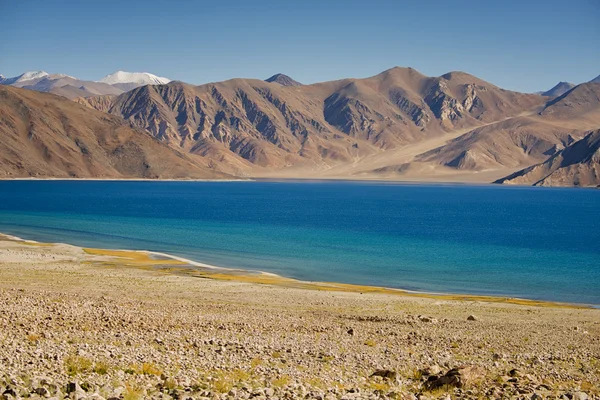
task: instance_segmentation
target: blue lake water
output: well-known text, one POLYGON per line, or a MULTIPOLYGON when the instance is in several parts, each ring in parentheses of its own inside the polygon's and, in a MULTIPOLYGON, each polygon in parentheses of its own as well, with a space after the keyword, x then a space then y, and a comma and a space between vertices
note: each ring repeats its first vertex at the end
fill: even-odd
POLYGON ((305 280, 342 282, 392 287, 423 291, 493 295, 593 304, 600 305, 600 190, 492 186, 420 185, 344 182, 111 182, 89 181, 0 181, 0 231, 29 239, 47 242, 61 242, 90 247, 151 250, 169 253, 217 266, 266 271, 305 280))

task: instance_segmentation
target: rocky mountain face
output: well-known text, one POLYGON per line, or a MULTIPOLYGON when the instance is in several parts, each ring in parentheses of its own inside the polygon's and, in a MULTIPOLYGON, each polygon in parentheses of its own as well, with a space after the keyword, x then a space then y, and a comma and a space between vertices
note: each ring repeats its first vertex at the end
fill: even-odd
POLYGON ((283 86, 299 86, 303 85, 299 82, 286 75, 279 73, 278 73, 265 80, 267 82, 274 83, 278 83, 283 86))
POLYGON ((600 126, 600 84, 586 83, 575 87, 562 95, 549 101, 537 112, 506 119, 474 129, 450 141, 444 145, 419 155, 416 159, 421 162, 429 162, 461 170, 485 170, 507 168, 517 168, 542 162, 567 146, 582 138, 586 132, 600 126))
POLYGON ((255 167, 274 169, 307 167, 325 171, 335 164, 354 163, 367 156, 387 150, 401 148, 429 138, 480 126, 538 108, 544 104, 544 97, 507 91, 465 73, 455 72, 438 77, 427 77, 410 68, 394 68, 368 79, 351 79, 292 87, 258 80, 239 79, 199 86, 176 83, 158 86, 145 86, 115 97, 107 96, 78 99, 81 104, 122 117, 172 147, 242 168, 255 167))
POLYGON ((205 160, 181 153, 153 138, 145 132, 131 127, 120 118, 87 108, 59 96, 7 86, 0 86, 0 177, 10 178, 19 177, 127 178, 216 178, 227 176, 208 166, 205 160))
POLYGON ((497 183, 546 186, 600 186, 600 129, 589 133, 582 139, 569 145, 552 156, 544 162, 524 169, 497 181, 497 183))

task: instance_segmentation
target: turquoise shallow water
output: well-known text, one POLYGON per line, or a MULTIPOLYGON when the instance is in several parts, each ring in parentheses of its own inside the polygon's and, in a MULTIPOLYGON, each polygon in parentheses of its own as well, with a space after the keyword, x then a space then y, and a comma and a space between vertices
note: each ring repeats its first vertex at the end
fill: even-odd
POLYGON ((377 285, 423 291, 496 295, 600 305, 600 194, 599 190, 536 188, 495 186, 411 185, 346 182, 111 182, 89 181, 0 181, 0 231, 29 239, 104 248, 143 249, 164 252, 219 266, 267 271, 299 279, 377 285))

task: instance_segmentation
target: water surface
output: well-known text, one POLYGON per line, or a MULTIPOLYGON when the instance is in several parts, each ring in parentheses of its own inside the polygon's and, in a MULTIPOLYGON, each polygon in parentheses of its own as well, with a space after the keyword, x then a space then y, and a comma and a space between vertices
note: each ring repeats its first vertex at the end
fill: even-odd
POLYGON ((600 303, 600 190, 489 186, 426 185, 344 182, 167 182, 67 181, 0 181, 0 231, 29 239, 47 242, 61 242, 90 247, 150 250, 164 252, 219 266, 266 271, 304 280, 345 282, 425 291, 493 295, 594 304, 600 303))

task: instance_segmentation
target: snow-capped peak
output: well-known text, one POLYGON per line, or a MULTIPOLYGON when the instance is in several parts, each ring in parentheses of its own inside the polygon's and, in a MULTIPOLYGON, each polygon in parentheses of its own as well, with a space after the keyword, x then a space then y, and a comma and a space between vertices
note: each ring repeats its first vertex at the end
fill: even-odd
POLYGON ((97 82, 107 83, 111 85, 123 83, 132 83, 142 85, 157 85, 166 84, 170 82, 171 80, 167 78, 161 77, 145 72, 132 72, 118 71, 114 73, 106 76, 97 82))
POLYGON ((46 71, 28 71, 16 77, 8 78, 4 78, 1 80, 3 84, 12 85, 10 84, 18 83, 31 80, 43 78, 49 75, 46 71))

